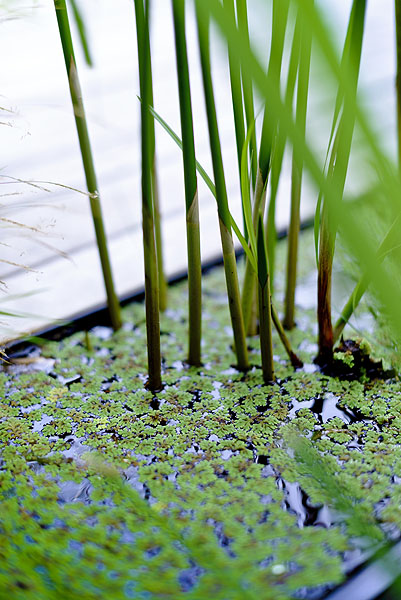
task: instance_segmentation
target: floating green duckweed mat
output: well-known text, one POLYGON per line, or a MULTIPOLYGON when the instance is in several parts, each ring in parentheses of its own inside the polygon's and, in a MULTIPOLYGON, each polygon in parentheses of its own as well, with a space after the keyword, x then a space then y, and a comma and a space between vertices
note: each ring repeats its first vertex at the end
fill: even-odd
MULTIPOLYGON (((41 348, 16 364, 4 365, 0 374, 0 502, 0 598, 19 600, 82 599, 251 599, 320 598, 340 582, 377 542, 398 538, 401 518, 401 386, 399 379, 372 380, 362 373, 355 380, 342 380, 321 374, 312 364, 316 349, 311 308, 298 312, 298 329, 291 332, 291 341, 305 364, 304 370, 293 371, 276 337, 274 341, 277 384, 264 387, 257 338, 250 340, 252 370, 245 375, 233 369, 232 339, 222 272, 217 268, 204 277, 203 368, 188 368, 180 361, 186 352, 186 281, 169 290, 169 308, 161 318, 164 390, 154 396, 144 387, 147 364, 143 304, 133 304, 124 310, 125 327, 115 334, 101 326, 57 342, 46 341, 41 348)), ((314 295, 313 278, 302 265, 300 293, 314 295)), ((309 232, 303 244, 301 265, 309 264, 304 257, 314 251, 309 232)), ((352 362, 352 357, 342 353, 337 360, 352 362)))

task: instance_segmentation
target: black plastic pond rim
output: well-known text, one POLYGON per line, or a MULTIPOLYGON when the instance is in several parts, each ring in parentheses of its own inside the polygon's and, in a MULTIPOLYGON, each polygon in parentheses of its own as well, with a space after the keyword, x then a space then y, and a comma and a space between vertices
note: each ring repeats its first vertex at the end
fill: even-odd
MULTIPOLYGON (((98 307, 77 315, 71 320, 67 320, 60 325, 54 326, 53 325, 18 340, 12 341, 6 345, 6 353, 9 358, 25 355, 25 351, 35 345, 38 345, 38 338, 47 339, 47 340, 58 341, 79 331, 88 331, 98 325, 111 327, 108 309, 105 303, 98 307)), ((144 299, 144 289, 142 288, 119 298, 121 306, 125 306, 133 302, 142 302, 144 299)), ((201 265, 203 274, 214 268, 223 264, 223 256, 220 254, 201 265)), ((187 271, 183 270, 173 275, 168 281, 169 285, 184 281, 187 277, 187 271)), ((312 228, 314 223, 312 219, 308 219, 301 223, 301 230, 306 230, 312 228)), ((288 229, 283 229, 277 232, 277 237, 279 240, 287 237, 288 229)), ((244 251, 241 247, 236 253, 237 258, 244 255, 244 251)))

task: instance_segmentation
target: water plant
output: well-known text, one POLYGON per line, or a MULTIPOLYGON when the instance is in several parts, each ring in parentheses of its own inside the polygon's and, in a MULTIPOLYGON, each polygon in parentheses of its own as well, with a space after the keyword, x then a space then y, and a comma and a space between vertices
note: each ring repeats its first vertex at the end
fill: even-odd
POLYGON ((81 153, 89 195, 93 220, 106 291, 111 321, 116 331, 121 325, 120 308, 113 280, 112 272, 108 250, 104 223, 102 215, 99 192, 85 113, 72 40, 66 4, 65 0, 54 0, 57 20, 67 73, 76 127, 78 135, 81 153))
MULTIPOLYGON (((246 0, 193 0, 213 175, 213 179, 196 160, 186 29, 187 0, 171 0, 182 134, 178 136, 162 118, 163 106, 154 106, 151 61, 151 0, 134 0, 139 72, 142 215, 145 274, 145 321, 141 304, 125 309, 126 327, 105 340, 94 331, 77 334, 67 342, 44 344, 43 355, 53 362, 50 374, 42 371, 0 373, 1 435, 8 472, 0 465, 0 500, 8 519, 0 527, 0 556, 12 565, 15 596, 54 598, 59 584, 68 593, 93 599, 101 593, 116 597, 198 598, 293 598, 321 584, 324 593, 344 579, 343 559, 348 549, 386 549, 386 528, 401 525, 398 484, 400 464, 400 385, 397 377, 383 384, 384 369, 367 356, 364 345, 333 347, 369 287, 375 294, 374 309, 392 325, 392 344, 397 353, 401 337, 399 269, 400 170, 393 157, 386 154, 357 96, 367 0, 353 0, 341 56, 334 43, 319 3, 309 0, 273 0, 268 60, 261 58, 253 47, 246 0), (185 320, 171 312, 160 313, 161 263, 155 159, 155 119, 183 150, 189 282, 170 290, 179 315, 188 310, 189 345, 185 320), (210 37, 212 30, 222 37, 227 53, 243 220, 240 226, 231 214, 217 118, 210 37), (298 259, 302 178, 307 171, 316 189, 315 236, 318 277, 317 324, 305 310, 298 328, 295 301, 298 259), (204 280, 203 316, 197 172, 216 199, 224 267, 204 280), (278 249, 274 219, 285 150, 291 152, 291 211, 285 281, 273 278, 278 249), (313 75, 314 59, 324 70, 333 96, 324 158, 308 132, 307 111, 316 80, 313 75), (331 287, 337 239, 356 262, 356 285, 332 329, 331 287), (353 142, 362 143, 371 175, 352 198, 346 188, 353 142), (344 378, 332 378, 311 364, 315 325, 319 325, 317 360, 325 370, 338 370, 344 378), (242 298, 240 290, 233 231, 244 249, 242 298), (66 502, 58 483, 74 483, 76 494, 66 502), (278 297, 285 290, 284 319, 280 320, 278 297), (22 552, 32 582, 16 562, 22 552), (316 517, 321 509, 329 512, 327 528, 316 517), (65 556, 73 556, 71 578, 65 567, 65 556), (55 562, 44 570, 48 549, 55 562), (160 327, 170 333, 160 345, 160 327), (303 358, 310 369, 295 371, 303 358), (230 344, 234 334, 235 370, 230 344), (258 330, 259 340, 245 336, 258 330), (81 360, 83 347, 91 360, 81 360), (295 489, 299 503, 290 504, 295 489)), ((75 61, 64 0, 55 0, 78 127, 91 200, 99 207, 86 123, 77 86, 75 61)), ((395 3, 399 59, 400 3, 395 3)), ((303 248, 313 258, 312 232, 303 248)), ((6 591, 7 578, 0 577, 0 592, 6 591)))

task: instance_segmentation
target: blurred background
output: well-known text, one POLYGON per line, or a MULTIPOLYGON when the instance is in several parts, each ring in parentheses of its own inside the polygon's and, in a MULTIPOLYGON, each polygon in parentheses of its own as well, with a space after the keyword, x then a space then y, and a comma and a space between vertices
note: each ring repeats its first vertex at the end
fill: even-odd
MULTIPOLYGON (((0 227, 0 312, 24 314, 16 318, 4 313, 0 325, 0 343, 25 332, 41 330, 59 319, 66 319, 104 305, 105 296, 84 178, 55 13, 53 0, 1 0, 0 5, 1 98, 0 227)), ((133 0, 81 0, 79 4, 85 21, 93 63, 93 68, 87 66, 74 29, 74 39, 79 72, 90 132, 117 291, 122 297, 131 295, 143 287, 143 257, 141 231, 139 86, 138 77, 133 0)), ((360 95, 385 146, 395 157, 395 42, 393 1, 388 0, 369 0, 360 81, 360 95)), ((185 216, 181 152, 164 130, 156 124, 156 142, 166 271, 169 278, 186 271, 185 216)), ((169 0, 153 0, 151 24, 155 108, 179 135, 180 128, 171 7, 169 0)), ((212 55, 219 123, 231 210, 238 223, 242 223, 230 88, 225 48, 214 34, 212 55)), ((312 87, 308 116, 308 129, 324 160, 332 116, 335 91, 322 73, 323 66, 317 58, 312 64, 312 87)), ((197 157, 208 173, 212 173, 192 3, 188 1, 188 39, 197 157)), ((199 177, 202 247, 202 259, 206 262, 219 255, 220 245, 215 200, 199 177)), ((267 59, 269 41, 266 36, 271 18, 270 1, 248 0, 252 39, 259 54, 267 59)), ((340 52, 351 5, 350 1, 319 0, 340 52)), ((285 173, 280 182, 276 228, 284 230, 288 221, 290 181, 289 160, 287 156, 285 173)), ((304 177, 302 215, 305 220, 313 216, 318 192, 304 177)), ((360 184, 350 176, 347 185, 350 192, 360 184)), ((358 162, 358 143, 356 139, 354 161, 358 162)), ((255 97, 256 113, 260 105, 255 97)))

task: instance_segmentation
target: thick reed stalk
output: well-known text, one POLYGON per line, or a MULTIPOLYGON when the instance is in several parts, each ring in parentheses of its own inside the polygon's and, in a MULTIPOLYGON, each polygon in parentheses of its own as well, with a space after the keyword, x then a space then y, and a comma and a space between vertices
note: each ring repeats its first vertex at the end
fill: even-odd
MULTIPOLYGON (((347 51, 343 59, 344 75, 350 84, 348 92, 343 98, 341 115, 333 144, 327 176, 327 181, 334 194, 337 204, 342 202, 355 121, 355 104, 360 64, 366 7, 366 0, 354 0, 352 7, 346 41, 347 51)), ((320 231, 319 244, 318 279, 318 341, 319 351, 315 361, 324 365, 332 359, 334 339, 331 317, 331 301, 332 271, 337 225, 333 217, 334 212, 331 206, 333 198, 329 201, 325 199, 323 203, 320 231)), ((341 87, 338 94, 343 95, 341 87)))
POLYGON ((179 92, 182 138, 185 189, 188 266, 189 314, 189 340, 188 363, 198 367, 201 363, 201 264, 199 214, 193 122, 187 51, 185 27, 185 0, 172 0, 176 51, 177 71, 179 92))
POLYGON ((148 386, 150 390, 157 391, 162 387, 161 374, 160 331, 159 312, 159 296, 158 273, 154 225, 152 188, 153 166, 152 127, 153 121, 149 109, 152 98, 149 76, 150 63, 149 32, 147 14, 144 9, 143 0, 134 0, 136 20, 139 72, 141 103, 141 141, 142 163, 142 219, 144 254, 145 282, 145 297, 148 361, 148 386))
POLYGON ((260 328, 259 326, 262 369, 264 382, 267 384, 274 382, 273 346, 272 345, 272 327, 271 304, 269 278, 268 258, 264 232, 263 219, 260 213, 258 218, 257 239, 257 255, 258 277, 258 300, 260 328))
MULTIPOLYGON (((241 70, 242 86, 246 119, 247 127, 248 131, 252 127, 255 120, 253 88, 252 80, 248 75, 246 71, 241 70)), ((238 28, 239 30, 246 39, 248 45, 250 44, 247 9, 247 0, 236 0, 236 4, 238 28)), ((253 189, 256 187, 257 173, 257 152, 256 133, 254 129, 251 138, 249 148, 249 154, 251 162, 251 177, 253 189)))
POLYGON ((398 152, 398 158, 400 169, 401 167, 401 0, 395 0, 395 16, 396 38, 396 83, 397 105, 397 130, 398 152))
POLYGON ((54 0, 55 9, 67 72, 71 97, 85 175, 87 187, 90 197, 90 203, 92 215, 105 286, 111 322, 115 330, 121 327, 121 317, 120 308, 113 280, 112 272, 100 202, 97 182, 86 119, 82 95, 78 75, 73 46, 67 10, 65 0, 54 0))
MULTIPOLYGON (((303 165, 293 155, 292 164, 291 207, 291 212, 288 237, 287 274, 286 280, 285 305, 283 324, 286 329, 292 329, 295 325, 294 314, 295 316, 295 297, 298 255, 298 242, 300 227, 300 208, 303 165)), ((308 97, 311 51, 312 40, 310 28, 301 23, 301 40, 297 89, 296 122, 302 135, 305 136, 306 128, 306 118, 308 97)), ((310 0, 312 5, 314 0, 310 0)))
MULTIPOLYGON (((159 191, 156 162, 155 135, 154 120, 151 119, 148 135, 150 139, 150 159, 152 167, 152 189, 153 211, 154 224, 158 274, 159 284, 159 310, 164 311, 167 306, 167 283, 164 271, 163 249, 161 225, 161 219, 159 197, 159 191)), ((148 48, 147 67, 148 71, 147 74, 149 90, 149 106, 154 106, 151 50, 149 41, 148 48)), ((149 16, 147 13, 149 9, 149 0, 146 0, 145 5, 146 12, 145 17, 147 21, 149 30, 149 16)))
POLYGON ((212 159, 218 208, 219 222, 229 305, 237 358, 237 365, 240 370, 245 370, 249 368, 247 348, 241 306, 235 255, 231 229, 231 219, 228 204, 227 193, 222 158, 211 72, 209 40, 209 19, 200 14, 199 5, 196 4, 197 23, 202 73, 212 159))

